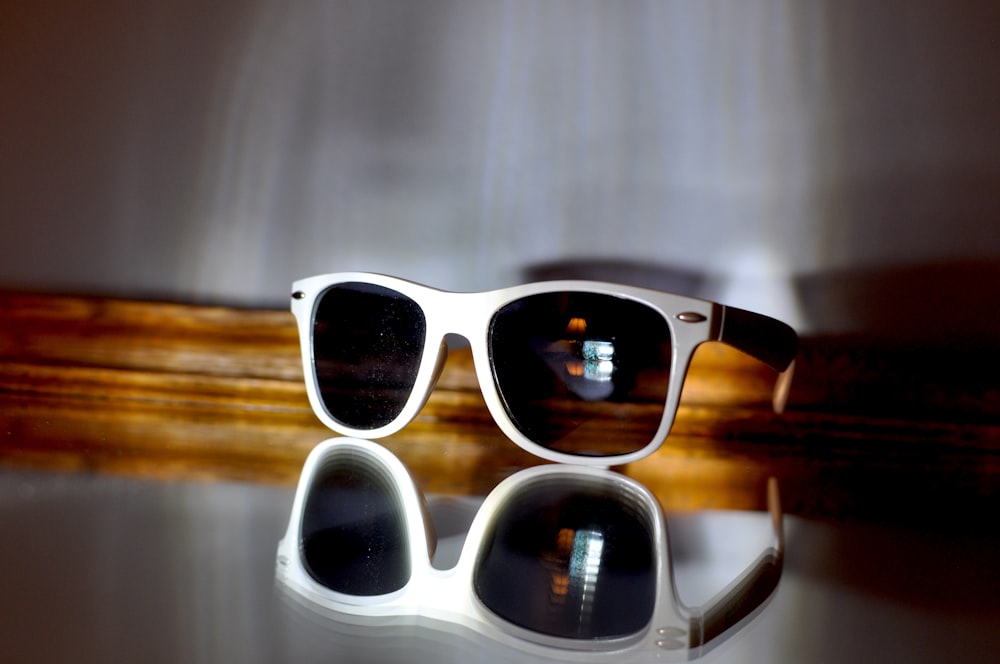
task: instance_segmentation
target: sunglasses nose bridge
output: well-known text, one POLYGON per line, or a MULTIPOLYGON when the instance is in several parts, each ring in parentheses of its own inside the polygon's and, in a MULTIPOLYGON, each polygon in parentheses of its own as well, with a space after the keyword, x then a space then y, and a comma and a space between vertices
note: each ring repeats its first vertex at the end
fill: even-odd
POLYGON ((483 319, 488 318, 486 294, 473 292, 447 292, 441 291, 433 302, 424 303, 433 308, 433 313, 428 313, 428 318, 433 320, 435 328, 439 330, 442 336, 446 335, 461 338, 461 342, 474 344, 476 339, 483 335, 484 324, 483 319))

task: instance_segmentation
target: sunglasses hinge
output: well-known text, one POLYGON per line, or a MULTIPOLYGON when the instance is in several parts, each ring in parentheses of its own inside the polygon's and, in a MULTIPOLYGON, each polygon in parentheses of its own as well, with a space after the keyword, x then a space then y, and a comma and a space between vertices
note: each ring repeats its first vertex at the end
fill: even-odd
POLYGON ((695 312, 683 312, 676 315, 677 319, 683 322, 690 323, 698 323, 706 321, 708 319, 705 315, 695 312))

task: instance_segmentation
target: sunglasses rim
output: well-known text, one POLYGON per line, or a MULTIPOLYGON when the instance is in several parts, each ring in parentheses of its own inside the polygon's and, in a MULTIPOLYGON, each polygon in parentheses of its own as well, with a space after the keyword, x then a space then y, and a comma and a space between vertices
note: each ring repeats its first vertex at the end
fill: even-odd
POLYGON ((657 497, 638 481, 614 471, 577 465, 544 464, 519 470, 499 483, 484 499, 470 525, 457 563, 450 570, 432 567, 433 533, 423 496, 400 459, 387 449, 370 440, 340 437, 328 439, 316 445, 305 460, 297 486, 287 528, 277 547, 276 578, 283 587, 342 620, 385 619, 406 616, 419 616, 463 625, 516 648, 537 648, 544 653, 574 653, 578 655, 635 652, 694 652, 711 645, 717 638, 756 616, 772 598, 781 575, 784 543, 782 519, 776 479, 768 483, 768 504, 774 532, 774 545, 768 548, 737 578, 705 605, 691 609, 681 602, 674 582, 666 518, 657 497), (473 584, 476 567, 488 532, 505 505, 525 487, 555 476, 590 478, 624 487, 643 510, 649 524, 655 563, 654 605, 645 627, 632 634, 612 638, 594 639, 553 636, 516 625, 497 615, 479 599, 473 584), (359 596, 340 593, 323 585, 309 574, 302 559, 301 536, 305 505, 320 469, 326 467, 330 454, 350 452, 380 466, 396 481, 409 543, 410 577, 401 589, 383 595, 359 596))
POLYGON ((430 396, 447 354, 446 334, 459 334, 468 340, 481 393, 494 420, 503 433, 516 444, 535 456, 551 461, 607 468, 639 460, 654 452, 663 444, 674 422, 687 369, 696 348, 702 343, 719 337, 725 308, 716 303, 666 292, 606 282, 579 280, 544 281, 481 292, 450 292, 392 276, 359 272, 320 274, 293 283, 292 311, 297 321, 307 393, 314 412, 327 427, 342 435, 370 439, 383 438, 398 432, 416 417, 430 396), (490 354, 490 323, 494 314, 507 304, 532 295, 570 292, 606 295, 633 301, 649 308, 663 318, 670 333, 671 355, 669 380, 659 425, 645 445, 627 453, 593 456, 560 451, 531 440, 520 431, 507 412, 501 393, 496 384, 490 354), (313 323, 321 297, 329 288, 346 283, 371 284, 391 289, 412 300, 422 309, 426 323, 424 346, 414 385, 401 410, 391 422, 373 429, 358 429, 341 423, 328 412, 320 395, 314 359, 313 323))

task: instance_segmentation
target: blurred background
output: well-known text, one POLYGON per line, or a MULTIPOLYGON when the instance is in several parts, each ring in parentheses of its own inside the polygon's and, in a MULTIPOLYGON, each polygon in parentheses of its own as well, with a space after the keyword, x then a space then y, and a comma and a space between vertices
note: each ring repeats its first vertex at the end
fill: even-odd
MULTIPOLYGON (((292 280, 325 271, 379 271, 454 290, 480 290, 556 276, 597 277, 678 291, 776 315, 808 335, 833 335, 811 364, 834 374, 821 396, 848 424, 820 417, 804 429, 818 440, 770 443, 748 420, 749 446, 730 441, 706 452, 730 465, 693 465, 716 483, 733 480, 715 468, 753 471, 766 451, 809 482, 818 505, 915 506, 915 533, 800 521, 769 622, 714 661, 859 661, 876 649, 897 661, 996 661, 996 488, 996 352, 953 354, 957 345, 939 345, 936 353, 858 353, 838 335, 867 334, 1000 345, 1000 3, 995 0, 603 0, 212 0, 0 0, 0 288, 286 308, 292 280), (976 522, 972 533, 947 538, 942 515, 976 522), (930 426, 912 431, 891 417, 927 410, 930 426), (956 505, 983 505, 980 512, 948 513, 956 505)), ((273 549, 291 497, 266 487, 71 484, 0 473, 0 511, 19 546, 0 550, 0 567, 14 570, 0 595, 0 640, 84 658, 134 647, 155 661, 196 660, 199 653, 242 652, 245 660, 275 659, 271 608, 273 549), (141 533, 140 546, 119 547, 123 533, 141 533), (53 551, 73 557, 52 567, 53 551)), ((238 420, 246 440, 201 418, 169 430, 160 391, 138 393, 157 416, 117 431, 76 391, 69 394, 70 411, 25 409, 23 395, 54 375, 27 382, 29 363, 5 368, 7 455, 82 449, 90 469, 147 445, 158 468, 205 442, 241 454, 296 448, 256 419, 238 420), (82 420, 82 442, 59 427, 82 420)), ((706 549, 742 539, 729 529, 705 534, 706 549)), ((798 385, 808 384, 810 365, 800 361, 798 385)), ((260 419, 275 415, 248 402, 260 419)))
POLYGON ((873 328, 996 332, 1000 254, 1000 40, 997 2, 724 0, 715 2, 499 2, 361 0, 327 2, 102 0, 86 3, 5 1, 0 29, 0 286, 284 307, 291 280, 311 274, 355 269, 390 273, 448 289, 478 290, 569 272, 667 287, 778 315, 807 332, 834 333, 873 328))

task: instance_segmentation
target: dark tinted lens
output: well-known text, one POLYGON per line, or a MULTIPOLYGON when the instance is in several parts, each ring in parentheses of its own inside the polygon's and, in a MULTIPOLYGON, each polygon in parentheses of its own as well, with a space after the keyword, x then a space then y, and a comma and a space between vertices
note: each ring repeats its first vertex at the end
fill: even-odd
POLYGON ((334 419, 356 429, 373 429, 386 425, 398 416, 412 391, 424 346, 426 324, 422 309, 409 298, 391 289, 364 283, 344 283, 329 288, 318 298, 313 327, 313 356, 321 399, 327 411, 334 419))
POLYGON ((671 361, 671 336, 666 320, 656 310, 635 301, 603 294, 574 292, 532 295, 507 304, 496 313, 490 327, 490 349, 495 381, 510 419, 528 439, 552 449, 578 455, 606 455, 627 453, 646 447, 661 423, 668 386, 671 361))
POLYGON ((405 519, 396 486, 386 470, 368 458, 353 451, 345 451, 331 456, 318 471, 304 505, 301 535, 301 553, 306 570, 316 581, 333 590, 344 593, 364 596, 385 594, 402 588, 410 578, 410 562, 405 519))
POLYGON ((510 500, 487 531, 474 574, 475 592, 484 605, 505 620, 541 634, 578 639, 595 639, 628 636, 646 627, 652 616, 657 583, 652 520, 619 483, 585 478, 550 477, 537 482, 510 500))

